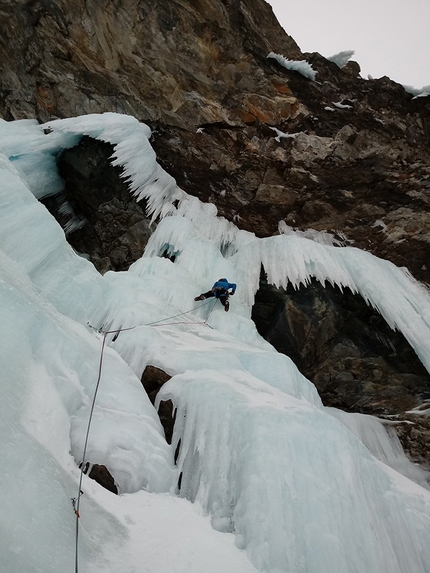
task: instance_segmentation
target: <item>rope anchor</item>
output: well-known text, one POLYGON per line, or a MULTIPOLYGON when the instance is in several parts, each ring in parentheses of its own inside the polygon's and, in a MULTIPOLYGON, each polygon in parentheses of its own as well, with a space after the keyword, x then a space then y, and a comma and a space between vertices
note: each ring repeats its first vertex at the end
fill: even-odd
MULTIPOLYGON (((72 499, 71 497, 72 504, 74 511, 75 515, 79 518, 80 518, 80 514, 78 509, 77 508, 78 497, 73 497, 72 499)), ((80 495, 83 495, 84 491, 80 490, 80 495)))

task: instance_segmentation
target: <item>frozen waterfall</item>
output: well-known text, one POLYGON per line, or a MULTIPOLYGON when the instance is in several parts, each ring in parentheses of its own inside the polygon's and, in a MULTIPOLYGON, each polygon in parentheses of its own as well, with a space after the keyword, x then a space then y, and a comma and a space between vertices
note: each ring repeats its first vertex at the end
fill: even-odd
POLYGON ((216 208, 187 195, 159 166, 149 142, 150 129, 131 117, 108 113, 54 121, 41 127, 34 121, 0 122, 0 298, 3 334, 0 349, 0 454, 3 490, 0 544, 2 559, 0 570, 6 573, 46 573, 73 570, 75 522, 71 499, 76 496, 84 437, 100 361, 101 335, 88 327, 133 328, 108 341, 86 459, 108 467, 120 489, 118 498, 84 475, 82 503, 80 559, 82 572, 107 572, 252 573, 430 573, 430 492, 398 472, 414 477, 407 463, 378 445, 374 434, 361 431, 368 423, 324 408, 314 386, 303 377, 289 358, 278 353, 258 335, 250 316, 262 264, 271 283, 280 286, 306 284, 312 277, 357 291, 405 336, 430 371, 430 296, 406 271, 355 248, 324 245, 299 235, 281 235, 261 240, 217 216, 216 208), (99 274, 90 262, 74 253, 59 225, 37 199, 62 190, 54 159, 60 150, 75 145, 84 134, 114 145, 113 163, 122 166, 134 196, 148 199, 148 215, 160 221, 140 259, 127 272, 99 274), (166 443, 158 416, 141 386, 140 378, 147 365, 159 367, 172 377, 159 392, 158 400, 172 400, 177 411, 172 446, 166 443), (210 306, 194 304, 193 296, 209 288, 219 275, 239 284, 228 315, 217 302, 206 324, 210 306), (178 325, 164 319, 187 312, 178 325), (160 256, 166 249, 176 255, 174 262, 160 256))

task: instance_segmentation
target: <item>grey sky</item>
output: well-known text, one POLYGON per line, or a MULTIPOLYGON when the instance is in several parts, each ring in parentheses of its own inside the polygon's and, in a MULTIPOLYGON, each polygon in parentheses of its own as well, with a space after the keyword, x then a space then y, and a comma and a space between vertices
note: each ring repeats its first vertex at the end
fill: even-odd
POLYGON ((325 0, 303 0, 299 3, 288 0, 268 0, 285 31, 292 36, 304 52, 316 51, 327 57, 344 50, 356 50, 352 59, 360 63, 362 76, 367 78, 368 74, 376 78, 386 75, 399 83, 419 88, 430 84, 430 0, 410 0, 403 2, 396 0, 325 0))

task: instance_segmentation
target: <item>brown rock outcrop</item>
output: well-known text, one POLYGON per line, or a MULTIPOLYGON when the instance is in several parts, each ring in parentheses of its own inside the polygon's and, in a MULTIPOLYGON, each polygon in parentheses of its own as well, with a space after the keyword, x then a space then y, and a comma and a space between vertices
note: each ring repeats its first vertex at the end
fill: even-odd
POLYGON ((92 464, 86 461, 84 472, 82 473, 88 474, 89 477, 94 480, 107 490, 117 495, 118 493, 118 489, 112 476, 110 472, 106 466, 97 464, 92 464))
POLYGON ((417 414, 407 413, 399 417, 404 422, 400 422, 395 427, 400 440, 405 451, 410 459, 417 463, 422 465, 427 468, 430 468, 430 418, 417 414))
POLYGON ((397 415, 418 406, 430 398, 430 376, 402 334, 391 329, 377 311, 368 306, 362 298, 347 289, 341 290, 328 284, 323 286, 316 281, 297 290, 291 287, 278 289, 262 280, 257 295, 252 316, 260 333, 279 351, 291 357, 301 372, 316 385, 324 404, 347 411, 378 415, 397 415))
POLYGON ((270 125, 260 122, 236 130, 226 125, 211 125, 196 133, 188 132, 179 134, 175 128, 160 127, 160 135, 154 143, 160 162, 187 191, 215 204, 221 214, 238 225, 261 236, 277 234, 279 221, 284 220, 291 227, 303 230, 309 228, 329 231, 346 244, 351 244, 409 269, 417 279, 430 284, 430 155, 429 150, 430 102, 425 97, 415 101, 397 84, 386 79, 368 81, 356 78, 352 80, 343 70, 331 70, 330 81, 310 82, 295 72, 286 72, 288 84, 300 103, 300 112, 275 126, 290 138, 279 134, 270 125), (332 102, 345 101, 345 94, 354 105, 345 109, 336 108, 332 102))
POLYGON ((141 256, 152 231, 145 213, 145 206, 143 202, 137 202, 128 190, 128 186, 121 177, 121 168, 111 166, 110 159, 113 153, 113 146, 84 136, 79 144, 72 149, 64 151, 59 157, 57 162, 60 174, 65 179, 65 188, 61 194, 43 199, 43 203, 57 219, 65 230, 69 241, 76 251, 87 256, 101 273, 111 270, 125 270, 141 256))
POLYGON ((269 5, 260 0, 213 2, 209 0, 182 2, 175 0, 168 2, 125 0, 119 4, 113 0, 102 3, 95 0, 81 0, 71 3, 66 0, 29 0, 15 2, 3 0, 0 4, 2 28, 0 41, 3 69, 3 114, 7 119, 35 116, 45 121, 54 115, 61 117, 111 110, 131 114, 145 121, 159 120, 163 123, 188 129, 204 123, 225 122, 232 125, 242 124, 243 117, 266 118, 275 123, 283 117, 294 99, 289 92, 284 93, 261 71, 259 60, 274 50, 300 57, 300 49, 278 24, 269 5), (270 39, 265 32, 270 29, 270 39))
MULTIPOLYGON (((141 380, 143 386, 152 404, 155 404, 156 396, 161 388, 171 377, 162 370, 154 366, 148 365, 143 372, 141 380)), ((172 438, 175 417, 173 413, 173 404, 171 400, 163 401, 159 404, 158 412, 165 434, 166 440, 170 445, 172 438)))

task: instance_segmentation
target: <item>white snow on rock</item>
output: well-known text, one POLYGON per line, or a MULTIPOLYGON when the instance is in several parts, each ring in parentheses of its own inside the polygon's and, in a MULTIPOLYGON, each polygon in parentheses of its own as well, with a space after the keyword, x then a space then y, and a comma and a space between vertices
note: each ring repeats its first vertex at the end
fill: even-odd
POLYGON ((333 55, 329 57, 326 59, 336 64, 340 69, 344 68, 356 51, 352 50, 348 50, 346 51, 342 51, 333 55))
POLYGON ((306 60, 290 60, 279 54, 272 52, 268 54, 267 58, 274 59, 283 67, 288 70, 295 71, 299 73, 305 77, 314 81, 317 73, 312 67, 306 60))

